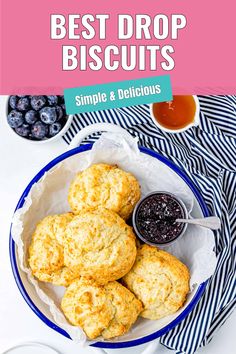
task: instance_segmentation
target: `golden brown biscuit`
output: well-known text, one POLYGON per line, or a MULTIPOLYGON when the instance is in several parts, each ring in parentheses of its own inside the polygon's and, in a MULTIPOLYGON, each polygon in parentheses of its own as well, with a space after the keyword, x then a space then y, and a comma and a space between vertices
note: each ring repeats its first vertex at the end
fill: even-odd
POLYGON ((82 278, 76 280, 69 286, 64 295, 61 303, 61 307, 65 315, 71 324, 82 327, 89 339, 94 339, 101 335, 106 339, 112 338, 122 335, 128 331, 131 326, 136 320, 142 308, 141 302, 127 289, 117 282, 111 282, 103 286, 99 285, 94 281, 82 278))
POLYGON ((123 281, 124 285, 137 296, 137 298, 144 304, 144 310, 140 316, 153 320, 161 318, 174 313, 183 306, 189 291, 189 283, 190 275, 186 266, 175 257, 166 252, 147 245, 142 245, 137 252, 137 257, 134 265, 130 272, 124 276, 123 281))
POLYGON ((29 248, 29 265, 32 271, 32 274, 40 280, 47 282, 51 282, 56 285, 68 286, 78 275, 78 274, 64 266, 64 256, 63 239, 66 226, 73 218, 73 213, 65 213, 67 214, 49 216, 45 217, 41 222, 39 222, 32 237, 31 244, 29 248))
POLYGON ((69 212, 68 213, 56 215, 53 215, 51 218, 51 225, 53 229, 53 232, 56 237, 57 241, 62 245, 63 245, 63 240, 65 232, 65 230, 69 222, 73 219, 74 215, 73 213, 69 212))
POLYGON ((104 209, 100 209, 75 216, 71 222, 67 225, 64 241, 64 261, 66 266, 73 269, 81 275, 94 279, 102 284, 118 279, 125 275, 131 269, 136 257, 136 248, 135 237, 131 227, 126 224, 124 220, 120 218, 117 214, 109 210, 104 209))
POLYGON ((135 177, 130 173, 124 171, 115 166, 104 164, 94 164, 85 170, 77 174, 70 187, 69 191, 68 200, 72 210, 76 214, 91 210, 95 210, 98 208, 105 208, 113 211, 119 214, 123 219, 127 220, 130 216, 136 203, 137 203, 140 198, 141 193, 139 184, 135 177))
POLYGON ((112 294, 112 304, 115 309, 115 313, 112 320, 107 328, 102 332, 102 336, 106 339, 115 337, 120 336, 128 332, 132 324, 134 324, 143 307, 142 303, 126 288, 119 283, 115 281, 108 283, 105 287, 107 294, 112 294))

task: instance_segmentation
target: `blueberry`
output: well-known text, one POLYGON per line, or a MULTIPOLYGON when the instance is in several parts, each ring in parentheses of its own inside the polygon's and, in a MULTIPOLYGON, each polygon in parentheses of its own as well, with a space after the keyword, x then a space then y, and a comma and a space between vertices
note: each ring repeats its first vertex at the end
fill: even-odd
POLYGON ((52 96, 47 96, 47 98, 49 106, 56 106, 58 102, 58 97, 55 95, 50 95, 52 96))
POLYGON ((59 100, 61 104, 64 104, 65 103, 63 94, 62 96, 59 96, 59 100))
POLYGON ((28 137, 30 132, 30 126, 28 124, 25 124, 21 125, 22 126, 16 128, 15 130, 17 134, 23 137, 28 137))
POLYGON ((40 110, 40 118, 42 122, 46 124, 50 124, 55 123, 55 122, 57 119, 57 112, 55 107, 45 107, 40 110))
POLYGON ((33 109, 37 111, 41 109, 46 103, 46 98, 43 96, 32 96, 31 99, 31 105, 33 109))
POLYGON ((62 104, 60 105, 64 112, 66 113, 66 109, 65 104, 62 104))
POLYGON ((19 99, 17 103, 17 106, 16 106, 19 111, 27 111, 29 109, 30 105, 29 99, 27 97, 23 97, 19 99))
POLYGON ((62 125, 58 122, 54 123, 49 126, 49 134, 51 137, 56 135, 61 131, 62 127, 62 125))
POLYGON ((18 100, 18 97, 16 96, 10 96, 9 100, 9 104, 12 109, 16 109, 17 104, 18 100))
POLYGON ((56 106, 57 118, 57 120, 60 120, 64 115, 63 108, 62 110, 61 106, 56 106))
POLYGON ((67 118, 65 115, 60 121, 60 123, 62 126, 63 128, 66 124, 67 122, 67 118))
POLYGON ((34 124, 38 119, 38 114, 37 112, 33 110, 28 110, 30 111, 26 112, 25 117, 25 121, 29 124, 34 124))
POLYGON ((48 132, 48 126, 41 122, 42 121, 38 121, 32 125, 31 131, 32 137, 37 139, 40 140, 44 139, 47 136, 48 132))
POLYGON ((20 126, 24 123, 23 115, 22 113, 15 110, 13 110, 8 114, 7 119, 8 123, 10 127, 15 128, 19 127, 20 126))

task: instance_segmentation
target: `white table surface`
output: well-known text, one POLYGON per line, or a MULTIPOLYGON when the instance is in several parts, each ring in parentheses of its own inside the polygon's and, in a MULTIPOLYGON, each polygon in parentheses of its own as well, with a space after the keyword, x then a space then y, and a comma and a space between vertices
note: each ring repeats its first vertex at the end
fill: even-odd
MULTIPOLYGON (((0 221, 1 230, 0 233, 0 353, 12 346, 23 341, 35 341, 45 343, 55 348, 62 354, 74 354, 81 353, 85 354, 94 353, 93 349, 89 347, 83 348, 79 345, 65 338, 45 325, 30 309, 22 297, 16 285, 11 271, 8 248, 9 230, 12 215, 17 202, 22 192, 28 183, 32 178, 45 164, 58 155, 65 151, 67 146, 62 139, 52 144, 36 145, 23 141, 10 132, 5 122, 5 114, 4 97, 0 96, 0 159, 1 163, 0 174, 0 194, 1 198, 0 221)), ((224 353, 231 354, 235 353, 235 342, 236 312, 231 317, 219 331, 210 344, 206 347, 198 350, 198 354, 220 354, 224 353)), ((135 354, 140 354, 146 345, 144 345, 133 348, 120 350, 114 352, 122 354, 126 353, 135 354)), ((171 352, 159 345, 157 352, 161 354, 171 352)), ((115 350, 108 350, 111 353, 115 350)))

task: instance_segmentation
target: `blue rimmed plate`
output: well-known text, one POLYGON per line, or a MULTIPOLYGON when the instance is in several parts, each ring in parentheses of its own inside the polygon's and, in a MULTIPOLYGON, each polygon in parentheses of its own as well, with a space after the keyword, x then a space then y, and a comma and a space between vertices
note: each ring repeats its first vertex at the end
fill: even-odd
MULTIPOLYGON (((138 326, 139 330, 131 331, 126 335, 114 340, 98 342, 91 344, 96 347, 107 348, 121 348, 139 345, 150 341, 161 336, 173 328, 185 318, 196 305, 205 290, 206 282, 195 288, 188 298, 184 307, 173 315, 157 321, 143 320, 139 320, 138 326)), ((37 316, 47 325, 63 335, 70 338, 69 334, 64 330, 54 323, 52 316, 49 310, 37 296, 33 286, 29 282, 25 273, 19 269, 17 258, 16 246, 10 231, 10 257, 13 273, 18 287, 24 299, 37 316)), ((205 203, 199 191, 186 174, 182 170, 169 160, 161 155, 147 148, 140 147, 141 153, 148 155, 152 158, 156 159, 165 165, 175 173, 177 178, 181 178, 189 188, 194 198, 193 214, 196 216, 208 216, 209 214, 205 203)), ((16 207, 16 211, 24 205, 25 199, 29 193, 34 183, 37 183, 45 173, 50 170, 58 164, 68 158, 78 154, 82 156, 92 148, 91 143, 66 152, 56 158, 44 167, 32 180, 26 188, 21 197, 16 207)))

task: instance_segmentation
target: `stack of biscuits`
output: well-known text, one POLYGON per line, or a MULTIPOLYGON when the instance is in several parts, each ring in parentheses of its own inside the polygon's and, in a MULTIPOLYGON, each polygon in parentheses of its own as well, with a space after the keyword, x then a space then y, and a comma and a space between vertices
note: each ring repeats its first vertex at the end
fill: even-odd
POLYGON ((140 186, 136 178, 130 173, 124 171, 116 166, 104 164, 95 164, 76 175, 69 189, 68 200, 71 208, 71 212, 59 215, 49 215, 39 222, 34 232, 29 249, 29 265, 33 274, 38 280, 66 287, 65 293, 62 299, 61 308, 70 323, 83 329, 89 339, 94 339, 99 336, 108 339, 126 334, 139 316, 154 320, 158 319, 176 312, 184 303, 189 290, 189 272, 186 266, 172 255, 155 247, 144 244, 142 245, 137 241, 133 230, 126 222, 130 217, 135 206, 141 196, 140 186))

